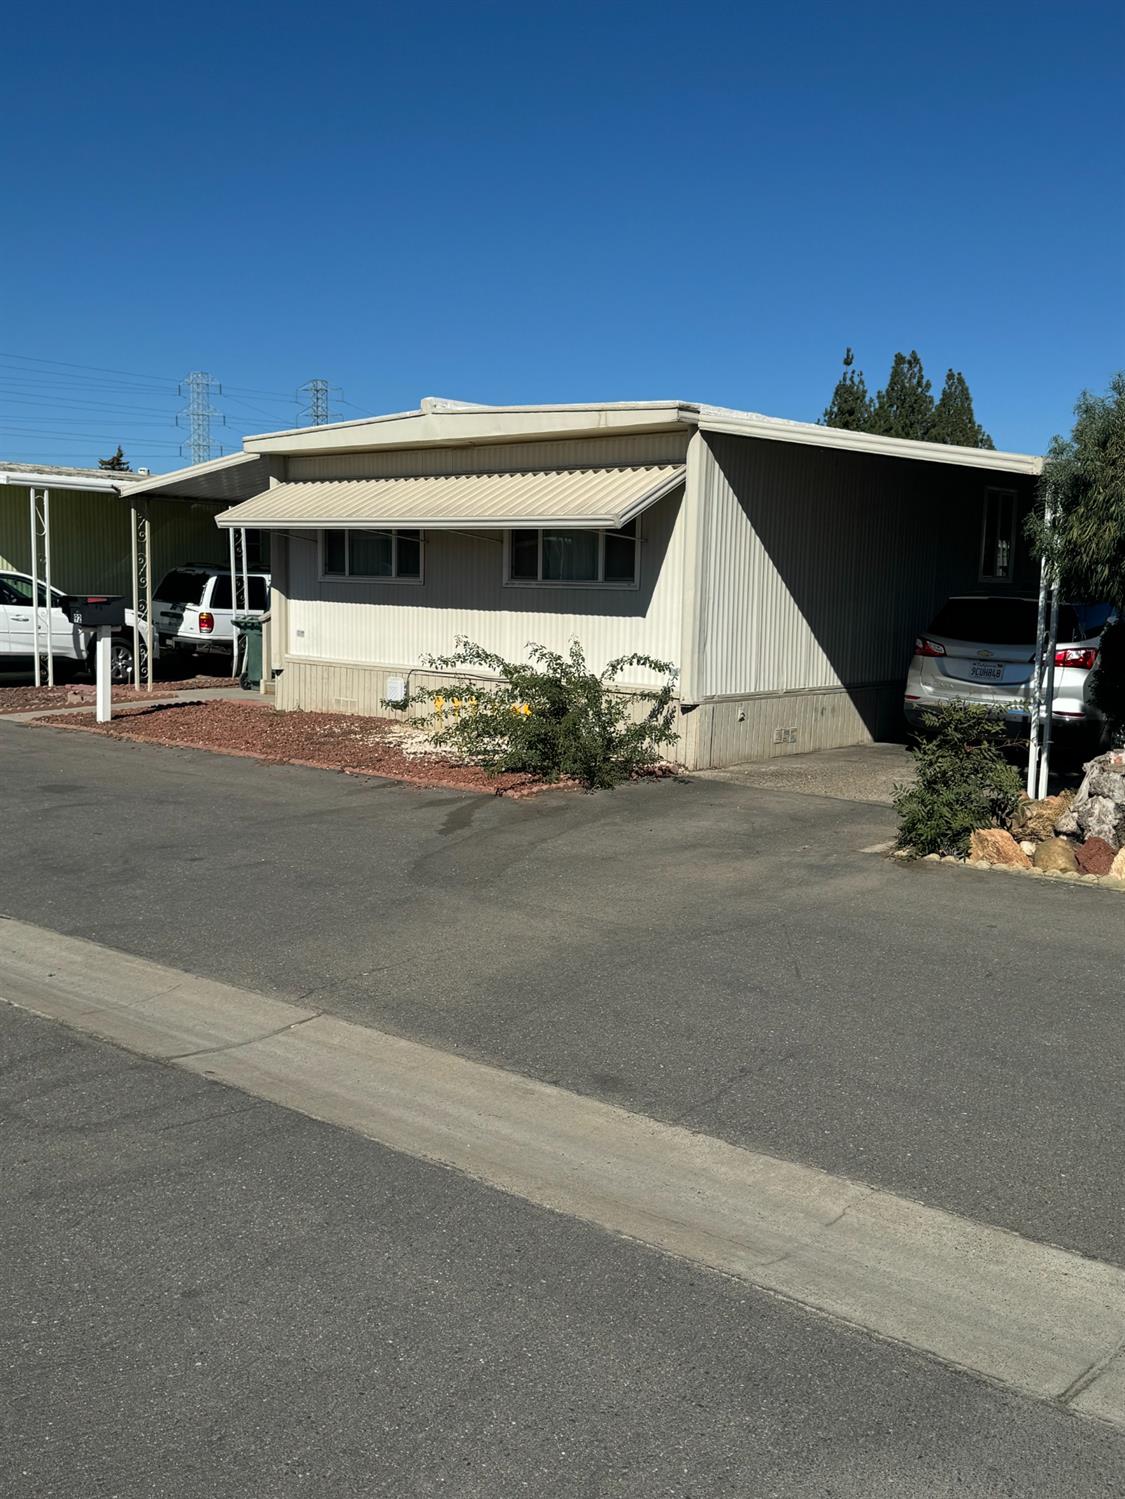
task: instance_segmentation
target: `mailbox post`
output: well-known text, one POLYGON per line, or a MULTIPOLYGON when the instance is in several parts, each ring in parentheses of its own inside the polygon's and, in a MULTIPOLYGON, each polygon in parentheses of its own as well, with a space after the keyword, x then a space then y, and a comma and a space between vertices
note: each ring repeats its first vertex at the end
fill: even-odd
POLYGON ((112 655, 112 636, 114 629, 123 629, 125 622, 125 596, 87 595, 71 595, 64 598, 62 606, 72 624, 84 630, 95 631, 96 722, 109 722, 112 714, 111 687, 112 655))

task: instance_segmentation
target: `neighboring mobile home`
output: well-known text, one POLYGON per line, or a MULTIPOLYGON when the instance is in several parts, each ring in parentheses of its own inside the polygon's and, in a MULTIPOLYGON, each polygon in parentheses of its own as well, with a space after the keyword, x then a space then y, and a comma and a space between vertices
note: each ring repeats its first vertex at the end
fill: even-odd
MULTIPOLYGON (((243 455, 222 461, 223 496, 242 501, 218 516, 219 526, 270 530, 274 589, 271 648, 279 707, 381 713, 385 699, 424 676, 422 657, 451 652, 459 635, 513 657, 531 640, 562 651, 577 637, 594 668, 631 651, 669 660, 679 667, 681 758, 691 768, 868 741, 895 729, 912 641, 948 593, 1026 590, 1036 575, 1021 532, 1042 463, 1039 457, 884 438, 682 402, 495 408, 429 398, 417 411, 246 438, 243 455)), ((134 493, 210 495, 203 467, 147 480, 134 493)))

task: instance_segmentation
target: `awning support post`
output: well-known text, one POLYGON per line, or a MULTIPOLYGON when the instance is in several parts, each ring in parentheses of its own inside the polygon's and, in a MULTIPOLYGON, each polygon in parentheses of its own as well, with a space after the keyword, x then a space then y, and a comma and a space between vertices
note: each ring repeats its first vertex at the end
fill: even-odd
POLYGON ((49 687, 54 685, 53 655, 51 640, 50 545, 49 510, 49 490, 43 489, 40 504, 40 491, 33 486, 29 488, 29 530, 32 591, 33 596, 31 610, 34 674, 34 685, 42 685, 41 643, 40 636, 40 546, 41 540, 44 566, 43 578, 46 602, 45 616, 47 637, 47 680, 49 687))
POLYGON ((145 645, 144 685, 151 691, 153 666, 152 633, 151 533, 147 503, 131 506, 132 605, 133 609, 133 670, 134 686, 138 689, 142 687, 141 642, 145 645))

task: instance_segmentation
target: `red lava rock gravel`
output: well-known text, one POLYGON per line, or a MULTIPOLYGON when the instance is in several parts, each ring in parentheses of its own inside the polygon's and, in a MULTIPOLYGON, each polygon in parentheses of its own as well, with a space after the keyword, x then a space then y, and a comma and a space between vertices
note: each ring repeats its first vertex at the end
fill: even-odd
MULTIPOLYGON (((94 704, 96 690, 93 684, 79 683, 75 684, 60 684, 53 687, 28 685, 24 686, 0 686, 0 714, 18 713, 94 704)), ((232 680, 212 677, 195 677, 190 679, 154 683, 152 693, 131 687, 114 686, 112 692, 113 702, 145 702, 156 696, 172 696, 181 692, 191 692, 206 688, 231 685, 232 680)))
POLYGON ((280 712, 270 705, 215 699, 210 702, 128 709, 106 724, 97 724, 93 717, 82 714, 34 720, 35 725, 94 733, 118 739, 206 750, 316 768, 402 780, 417 784, 519 797, 550 788, 572 788, 576 783, 547 783, 528 775, 512 773, 493 776, 476 766, 459 764, 434 753, 407 754, 393 739, 403 731, 402 723, 361 716, 300 711, 280 712))

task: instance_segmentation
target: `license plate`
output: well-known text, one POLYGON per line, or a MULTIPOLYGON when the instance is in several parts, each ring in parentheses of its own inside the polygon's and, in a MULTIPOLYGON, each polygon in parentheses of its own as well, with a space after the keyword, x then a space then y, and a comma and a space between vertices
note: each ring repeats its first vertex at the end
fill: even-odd
POLYGON ((970 668, 970 677, 976 680, 998 681, 1003 679, 1003 665, 999 663, 971 663, 970 668))

